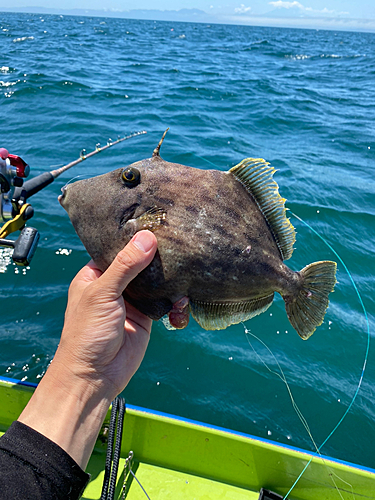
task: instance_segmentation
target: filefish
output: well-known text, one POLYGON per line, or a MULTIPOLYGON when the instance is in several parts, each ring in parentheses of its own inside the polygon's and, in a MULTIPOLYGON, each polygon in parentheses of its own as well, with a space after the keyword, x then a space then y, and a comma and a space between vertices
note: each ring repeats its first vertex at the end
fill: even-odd
POLYGON ((302 339, 308 339, 322 322, 329 303, 328 297, 336 282, 336 263, 329 261, 315 262, 298 271, 292 270, 283 263, 292 256, 295 239, 295 230, 286 215, 285 199, 280 196, 277 183, 273 180, 275 169, 263 159, 247 158, 226 172, 215 170, 204 170, 165 161, 160 157, 160 148, 166 132, 150 158, 120 167, 106 174, 68 184, 59 198, 84 246, 98 267, 104 272, 119 252, 137 231, 145 229, 155 232, 158 240, 158 250, 151 264, 133 280, 123 293, 125 299, 143 313, 155 321, 167 315, 173 328, 186 328, 191 314, 201 327, 208 330, 218 330, 247 320, 267 310, 273 301, 275 291, 283 297, 289 321, 302 339))

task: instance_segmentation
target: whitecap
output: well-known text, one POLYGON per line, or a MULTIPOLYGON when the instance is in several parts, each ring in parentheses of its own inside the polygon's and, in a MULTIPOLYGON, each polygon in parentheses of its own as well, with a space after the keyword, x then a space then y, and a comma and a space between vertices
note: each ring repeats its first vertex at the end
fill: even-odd
POLYGON ((342 56, 334 54, 321 54, 320 57, 323 58, 342 58, 342 56))
POLYGON ((9 72, 9 70, 10 68, 6 66, 2 66, 1 68, 0 66, 0 71, 1 73, 5 73, 9 72))
POLYGON ((12 86, 17 84, 20 80, 18 80, 14 82, 8 82, 0 81, 0 87, 7 87, 12 86))
POLYGON ((26 36, 24 37, 13 39, 13 42, 20 42, 28 40, 34 40, 34 37, 33 36, 27 37, 26 36))
POLYGON ((304 54, 298 54, 294 55, 285 55, 285 59, 286 58, 294 60, 302 60, 309 59, 313 56, 311 56, 304 54))

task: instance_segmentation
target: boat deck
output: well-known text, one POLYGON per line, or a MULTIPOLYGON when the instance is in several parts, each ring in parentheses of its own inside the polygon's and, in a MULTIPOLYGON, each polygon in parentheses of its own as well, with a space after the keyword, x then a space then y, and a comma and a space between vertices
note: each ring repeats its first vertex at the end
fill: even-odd
MULTIPOLYGON (((260 492, 255 492, 183 472, 134 461, 132 469, 140 483, 151 500, 258 500, 260 492)), ((104 477, 103 466, 105 455, 95 453, 90 461, 88 472, 92 474, 92 478, 82 497, 83 500, 98 500, 104 477)), ((133 477, 128 474, 125 489, 127 500, 146 500, 147 498, 141 487, 133 477)), ((120 464, 115 499, 122 499, 125 459, 121 459, 120 464)))
MULTIPOLYGON (((124 466, 130 451, 134 453, 132 470, 151 500, 243 500, 258 500, 260 488, 265 488, 282 496, 286 495, 307 464, 307 468, 289 496, 289 500, 375 500, 375 470, 323 456, 312 456, 309 452, 256 437, 141 408, 128 406, 125 415, 118 480, 117 500, 123 498, 124 466)), ((18 416, 30 398, 35 387, 23 385, 11 379, 0 378, 0 431, 5 431, 18 416)), ((87 469, 92 479, 81 498, 88 500, 99 499, 104 476, 106 445, 104 438, 98 440, 87 469)), ((131 500, 143 500, 147 498, 141 487, 131 474, 126 474, 125 498, 131 500)))

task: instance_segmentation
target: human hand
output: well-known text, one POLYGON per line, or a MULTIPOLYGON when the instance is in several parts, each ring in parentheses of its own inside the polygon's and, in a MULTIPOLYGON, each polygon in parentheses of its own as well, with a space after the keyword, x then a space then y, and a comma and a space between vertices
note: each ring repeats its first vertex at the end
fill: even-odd
POLYGON ((151 329, 151 320, 126 303, 121 294, 133 278, 152 262, 158 244, 155 237, 150 231, 140 231, 118 255, 109 268, 103 273, 91 262, 78 273, 70 287, 64 327, 60 344, 50 366, 18 420, 39 432, 60 446, 84 469, 89 459, 103 421, 111 402, 117 394, 123 390, 141 363, 148 343, 151 329))
POLYGON ((151 262, 156 251, 157 242, 155 236, 150 231, 142 231, 137 233, 128 245, 121 251, 108 269, 103 274, 92 261, 79 272, 70 285, 64 328, 59 346, 53 361, 56 365, 60 363, 73 374, 88 381, 99 389, 105 389, 112 399, 123 390, 138 368, 143 358, 148 344, 152 321, 123 300, 122 293, 133 278, 151 262))

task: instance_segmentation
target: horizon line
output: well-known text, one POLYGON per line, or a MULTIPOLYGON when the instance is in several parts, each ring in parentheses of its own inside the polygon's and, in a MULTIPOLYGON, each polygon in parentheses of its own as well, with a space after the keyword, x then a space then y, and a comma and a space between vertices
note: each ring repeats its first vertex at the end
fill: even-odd
POLYGON ((151 13, 157 12, 166 17, 170 14, 175 15, 182 11, 199 11, 198 9, 161 10, 159 9, 134 9, 128 10, 106 9, 96 9, 78 8, 68 9, 52 7, 31 6, 23 7, 6 7, 0 6, 0 12, 17 14, 22 13, 27 14, 68 15, 76 17, 101 17, 168 22, 182 22, 205 24, 209 23, 215 24, 278 28, 287 28, 335 31, 356 32, 364 32, 371 33, 375 32, 375 19, 346 18, 336 17, 273 17, 269 17, 265 15, 245 16, 241 17, 233 15, 229 15, 222 18, 208 14, 204 11, 200 11, 207 19, 194 19, 187 15, 187 19, 169 18, 157 18, 151 17, 151 13), (147 12, 150 12, 150 17, 139 17, 132 16, 132 12, 136 13, 143 12, 147 16, 147 12))

